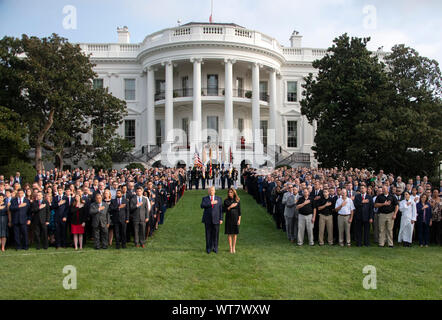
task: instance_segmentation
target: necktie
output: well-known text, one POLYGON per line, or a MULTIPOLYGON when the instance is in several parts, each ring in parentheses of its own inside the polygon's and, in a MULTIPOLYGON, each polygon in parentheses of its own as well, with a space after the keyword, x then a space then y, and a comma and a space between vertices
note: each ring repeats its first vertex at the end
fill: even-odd
POLYGON ((18 203, 19 201, 19 206, 21 203, 21 198, 19 198, 18 203))
MULTIPOLYGON (((211 196, 211 202, 213 202, 213 196, 211 196)), ((212 203, 212 207, 213 209, 213 205, 212 203)))
POLYGON ((362 197, 363 200, 365 200, 365 193, 362 197))

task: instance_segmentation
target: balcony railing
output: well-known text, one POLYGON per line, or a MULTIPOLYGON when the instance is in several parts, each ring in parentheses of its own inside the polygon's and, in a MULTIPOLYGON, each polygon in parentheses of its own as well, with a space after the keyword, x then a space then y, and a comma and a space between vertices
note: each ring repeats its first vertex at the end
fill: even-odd
MULTIPOLYGON (((201 96, 225 96, 225 88, 201 88, 201 96)), ((183 88, 179 89, 173 89, 173 98, 188 97, 193 97, 193 88, 183 88)), ((245 98, 252 99, 252 91, 250 90, 234 88, 232 89, 233 97, 240 98, 245 98)), ((165 91, 163 90, 155 93, 155 101, 164 100, 165 98, 165 91)), ((269 97, 268 92, 260 92, 260 100, 262 101, 269 102, 269 97)))
POLYGON ((220 87, 216 88, 202 88, 201 91, 201 95, 204 96, 224 96, 225 94, 225 89, 223 88, 219 88, 220 87))
POLYGON ((183 97, 192 97, 193 95, 193 88, 182 88, 180 89, 174 89, 173 92, 173 96, 174 98, 183 97))
POLYGON ((165 98, 165 91, 159 91, 161 92, 156 92, 155 95, 155 101, 162 100, 166 99, 165 98))

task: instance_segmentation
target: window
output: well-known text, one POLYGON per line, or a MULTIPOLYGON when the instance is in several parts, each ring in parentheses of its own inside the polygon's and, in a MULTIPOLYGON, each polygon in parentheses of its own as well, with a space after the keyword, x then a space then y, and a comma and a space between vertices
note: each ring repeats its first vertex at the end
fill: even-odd
POLYGON ((184 76, 183 78, 182 76, 182 97, 188 97, 192 95, 191 90, 189 90, 189 78, 188 76, 184 76))
POLYGON ((266 120, 261 120, 260 123, 260 128, 261 140, 263 144, 264 147, 268 146, 267 145, 267 137, 268 121, 266 120))
POLYGON ((187 118, 183 118, 182 121, 182 130, 184 131, 185 135, 185 137, 183 137, 183 143, 185 140, 186 146, 190 146, 189 139, 189 119, 187 118))
POLYGON ((156 122, 156 144, 157 146, 161 146, 164 142, 164 136, 165 138, 164 131, 164 119, 157 119, 156 122))
POLYGON ((243 86, 243 78, 238 77, 236 80, 237 96, 239 97, 243 97, 244 93, 243 86))
POLYGON ((125 139, 131 143, 133 147, 134 145, 135 147, 135 120, 125 120, 125 139))
POLYGON ((207 129, 212 129, 208 134, 207 141, 210 142, 215 142, 217 141, 218 125, 218 116, 207 116, 207 129), (212 130, 216 131, 216 133, 215 134, 212 130))
POLYGON ((125 100, 135 100, 135 79, 124 79, 125 85, 125 100))
POLYGON ((240 133, 242 133, 244 128, 244 119, 240 118, 238 118, 238 129, 240 133))
POLYGON ((297 81, 288 81, 287 84, 287 101, 290 102, 296 102, 297 100, 297 81))
POLYGON ((297 146, 297 121, 287 121, 287 147, 290 148, 296 148, 297 146))
POLYGON ((155 83, 155 101, 160 100, 164 100, 165 98, 165 80, 156 80, 155 83))
POLYGON ((103 79, 97 78, 98 79, 93 79, 93 88, 96 89, 102 89, 104 87, 103 84, 103 79))
POLYGON ((260 99, 262 101, 268 101, 268 90, 267 81, 262 81, 259 83, 259 87, 260 99))
POLYGON ((217 96, 218 94, 218 75, 213 75, 207 75, 207 95, 212 96, 217 96))

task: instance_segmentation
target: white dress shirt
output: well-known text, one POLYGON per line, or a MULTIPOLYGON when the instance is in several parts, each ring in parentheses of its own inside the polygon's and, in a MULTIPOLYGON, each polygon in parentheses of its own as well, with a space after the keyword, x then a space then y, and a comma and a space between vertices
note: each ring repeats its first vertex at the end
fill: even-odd
MULTIPOLYGON (((347 197, 345 201, 346 201, 346 205, 341 208, 338 212, 338 214, 343 215, 350 215, 352 210, 356 210, 355 209, 352 199, 347 197)), ((339 207, 344 201, 342 197, 340 199, 339 197, 336 203, 335 208, 339 207)))

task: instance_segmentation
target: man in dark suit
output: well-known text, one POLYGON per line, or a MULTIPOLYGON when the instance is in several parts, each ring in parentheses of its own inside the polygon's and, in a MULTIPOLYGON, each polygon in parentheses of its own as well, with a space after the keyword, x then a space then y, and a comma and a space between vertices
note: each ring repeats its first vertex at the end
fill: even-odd
POLYGON ((48 249, 48 239, 47 226, 49 225, 50 217, 50 205, 47 201, 43 199, 43 192, 39 191, 37 194, 37 199, 32 203, 31 208, 31 224, 36 244, 36 249, 39 250, 42 242, 44 250, 48 249))
POLYGON ((17 171, 15 176, 14 179, 14 183, 17 183, 21 185, 22 183, 22 177, 20 176, 20 172, 17 171))
POLYGON ((13 228, 16 246, 16 250, 23 249, 28 251, 28 238, 27 225, 30 225, 31 221, 30 204, 29 199, 25 198, 24 191, 21 189, 18 190, 18 195, 16 198, 12 198, 11 203, 9 210, 11 211, 13 228))
POLYGON ((367 189, 365 185, 361 185, 360 190, 361 192, 355 195, 355 199, 354 203, 355 209, 355 214, 354 218, 355 222, 355 236, 358 248, 362 246, 362 231, 364 235, 364 245, 369 247, 369 240, 370 224, 373 223, 374 215, 373 208, 374 210, 374 205, 372 197, 366 193, 367 189))
POLYGON ((133 224, 134 230, 134 238, 135 246, 144 248, 145 244, 146 224, 149 220, 150 202, 146 197, 143 197, 143 187, 138 187, 136 191, 136 195, 131 198, 130 203, 131 219, 133 224))
POLYGON ((92 224, 95 244, 95 249, 100 249, 100 241, 102 245, 101 249, 107 249, 108 243, 108 230, 110 223, 109 205, 105 202, 102 201, 102 196, 100 193, 96 193, 95 198, 95 202, 91 204, 89 210, 91 217, 92 224))
POLYGON ((215 188, 211 186, 208 190, 209 195, 202 198, 201 208, 204 209, 202 218, 202 222, 205 223, 206 250, 208 254, 213 250, 216 254, 218 251, 219 227, 223 222, 222 204, 222 200, 220 196, 215 196, 215 188))
POLYGON ((56 233, 55 235, 56 241, 56 248, 62 247, 66 248, 66 226, 68 209, 69 209, 67 202, 68 202, 68 198, 63 195, 63 187, 58 187, 58 194, 53 198, 53 202, 52 206, 55 211, 54 217, 56 233))
POLYGON ((113 213, 112 218, 113 216, 114 229, 116 241, 116 249, 120 249, 120 242, 123 249, 126 248, 126 243, 127 237, 126 233, 127 225, 129 222, 129 209, 127 205, 127 201, 122 196, 122 192, 119 188, 116 193, 116 198, 112 200, 110 206, 110 211, 113 213))
POLYGON ((225 184, 228 172, 227 170, 221 169, 220 172, 221 185, 222 189, 225 189, 225 184))

